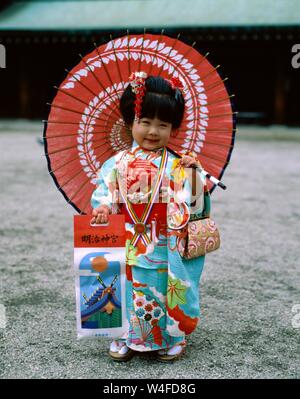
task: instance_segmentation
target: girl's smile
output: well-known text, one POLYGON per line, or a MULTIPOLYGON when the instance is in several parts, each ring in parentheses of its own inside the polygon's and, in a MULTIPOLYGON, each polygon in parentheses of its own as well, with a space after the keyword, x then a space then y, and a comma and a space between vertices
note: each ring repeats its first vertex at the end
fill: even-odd
POLYGON ((132 127, 132 134, 133 138, 137 143, 141 147, 147 150, 154 150, 158 149, 167 145, 169 140, 172 129, 172 124, 161 120, 157 118, 147 118, 145 117, 140 119, 139 123, 134 120, 132 127))

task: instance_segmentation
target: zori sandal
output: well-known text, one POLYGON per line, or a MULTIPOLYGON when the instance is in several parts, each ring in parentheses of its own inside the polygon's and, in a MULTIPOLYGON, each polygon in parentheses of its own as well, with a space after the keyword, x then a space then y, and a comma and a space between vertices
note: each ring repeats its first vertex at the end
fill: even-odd
POLYGON ((135 352, 126 345, 125 342, 115 341, 113 341, 110 346, 109 354, 111 358, 115 361, 124 362, 129 360, 134 356, 135 352))
POLYGON ((160 349, 157 353, 157 359, 162 362, 165 362, 174 361, 178 359, 185 353, 186 343, 187 342, 181 342, 172 347, 168 349, 168 348, 161 350, 160 349))

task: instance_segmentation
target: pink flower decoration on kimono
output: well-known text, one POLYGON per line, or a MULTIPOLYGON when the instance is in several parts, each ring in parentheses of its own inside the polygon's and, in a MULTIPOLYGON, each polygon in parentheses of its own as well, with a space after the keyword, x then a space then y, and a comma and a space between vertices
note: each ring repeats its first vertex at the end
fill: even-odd
POLYGON ((144 303, 144 300, 140 299, 139 298, 136 302, 136 304, 138 307, 142 307, 144 303))

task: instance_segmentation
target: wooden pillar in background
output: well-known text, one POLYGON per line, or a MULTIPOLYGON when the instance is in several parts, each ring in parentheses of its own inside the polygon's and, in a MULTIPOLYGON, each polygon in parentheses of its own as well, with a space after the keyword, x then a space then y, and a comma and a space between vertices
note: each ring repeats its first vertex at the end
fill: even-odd
POLYGON ((274 97, 274 123, 277 124, 285 124, 286 122, 286 83, 285 79, 286 79, 280 60, 278 60, 277 63, 277 67, 275 84, 274 97))
POLYGON ((22 118, 26 118, 30 117, 29 112, 30 114, 29 105, 30 89, 29 84, 30 74, 29 76, 26 72, 26 62, 24 62, 24 55, 22 55, 22 61, 23 61, 20 66, 19 73, 20 73, 19 78, 19 104, 20 108, 19 109, 19 117, 22 118))

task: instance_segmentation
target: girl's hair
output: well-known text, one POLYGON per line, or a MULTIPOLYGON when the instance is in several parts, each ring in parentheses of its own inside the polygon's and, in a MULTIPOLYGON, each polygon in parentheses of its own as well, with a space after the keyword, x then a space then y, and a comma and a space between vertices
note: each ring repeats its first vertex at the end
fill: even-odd
MULTIPOLYGON (((177 129, 181 124, 183 117, 185 104, 183 96, 181 92, 178 88, 174 89, 171 86, 165 79, 159 76, 149 76, 145 81, 146 92, 143 98, 140 119, 144 117, 152 118, 156 117, 164 122, 171 123, 173 129, 177 129)), ((135 114, 134 110, 135 106, 134 102, 136 97, 131 88, 130 83, 123 93, 120 102, 120 110, 126 125, 131 126, 133 123, 135 114)))

